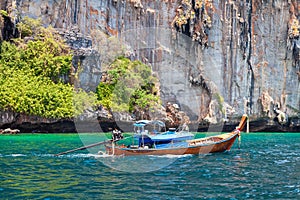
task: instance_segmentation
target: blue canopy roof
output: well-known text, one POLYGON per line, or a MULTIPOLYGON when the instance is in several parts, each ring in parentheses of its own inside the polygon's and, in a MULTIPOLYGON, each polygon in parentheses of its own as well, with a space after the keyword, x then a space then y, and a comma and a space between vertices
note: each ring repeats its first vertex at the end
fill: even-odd
POLYGON ((152 120, 154 121, 146 120, 140 120, 136 122, 133 124, 133 125, 137 127, 142 127, 150 124, 154 125, 158 125, 162 127, 166 126, 165 125, 165 123, 159 120, 152 120))

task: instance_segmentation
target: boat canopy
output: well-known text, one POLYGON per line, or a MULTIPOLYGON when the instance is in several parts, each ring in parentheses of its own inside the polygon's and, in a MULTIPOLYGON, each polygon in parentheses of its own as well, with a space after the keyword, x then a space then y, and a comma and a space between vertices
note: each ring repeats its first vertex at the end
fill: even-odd
POLYGON ((143 127, 147 125, 157 125, 161 127, 165 127, 165 123, 159 120, 152 120, 154 121, 146 120, 140 120, 136 122, 133 124, 135 127, 143 127))

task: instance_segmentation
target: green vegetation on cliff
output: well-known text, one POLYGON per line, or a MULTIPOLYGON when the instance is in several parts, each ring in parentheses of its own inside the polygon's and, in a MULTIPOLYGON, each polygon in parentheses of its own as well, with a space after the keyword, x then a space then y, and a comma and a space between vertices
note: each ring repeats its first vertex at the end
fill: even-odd
POLYGON ((64 81, 60 78, 68 76, 72 60, 72 55, 70 50, 60 37, 55 32, 53 28, 46 28, 42 27, 39 21, 28 18, 25 18, 18 26, 20 33, 20 37, 10 42, 6 41, 1 41, 0 52, 0 109, 11 110, 16 112, 53 118, 63 118, 72 117, 82 113, 88 103, 94 104, 96 100, 96 95, 86 93, 80 90, 75 90, 73 86, 64 81))
MULTIPOLYGON (((72 85, 68 83, 69 79, 72 62, 72 52, 52 27, 45 28, 41 25, 41 21, 25 17, 17 26, 19 33, 19 37, 8 41, 2 41, 0 47, 0 109, 33 115, 42 116, 49 118, 70 118, 80 114, 87 108, 97 104, 101 104, 105 107, 113 111, 120 112, 134 112, 138 110, 148 111, 159 102, 155 85, 158 81, 152 74, 151 68, 139 61, 132 61, 123 57, 115 58, 123 52, 116 54, 111 54, 106 64, 106 71, 96 93, 87 93, 79 89, 75 89, 72 85)), ((109 40, 109 45, 112 41, 116 45, 115 40, 109 40)))
POLYGON ((119 57, 110 65, 108 70, 102 81, 97 88, 97 92, 98 98, 103 106, 112 109, 113 111, 126 112, 133 112, 137 110, 143 110, 151 108, 156 105, 159 101, 155 85, 158 81, 152 74, 151 68, 144 64, 139 61, 131 61, 128 59, 123 57, 119 57))

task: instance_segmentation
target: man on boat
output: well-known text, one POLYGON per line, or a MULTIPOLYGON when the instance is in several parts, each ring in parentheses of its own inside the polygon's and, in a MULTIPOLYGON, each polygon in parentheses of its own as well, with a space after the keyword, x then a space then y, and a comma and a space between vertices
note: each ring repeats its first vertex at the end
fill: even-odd
POLYGON ((116 128, 115 128, 112 133, 112 137, 113 141, 117 141, 118 140, 123 139, 123 135, 122 135, 121 131, 116 128))
POLYGON ((189 131, 189 128, 187 124, 185 122, 182 127, 182 131, 189 131))

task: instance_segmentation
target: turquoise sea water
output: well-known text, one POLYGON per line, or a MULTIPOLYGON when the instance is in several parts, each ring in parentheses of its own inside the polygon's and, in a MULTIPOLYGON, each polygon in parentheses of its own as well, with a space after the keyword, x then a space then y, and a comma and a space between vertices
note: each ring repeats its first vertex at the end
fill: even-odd
POLYGON ((95 155, 99 148, 89 151, 85 150, 58 157, 53 156, 53 154, 87 144, 99 141, 104 136, 89 134, 43 134, 35 135, 31 134, 8 136, 0 136, 0 199, 112 199, 196 199, 300 199, 300 133, 251 133, 242 135, 240 150, 237 141, 230 152, 195 156, 173 156, 111 157, 95 155))

